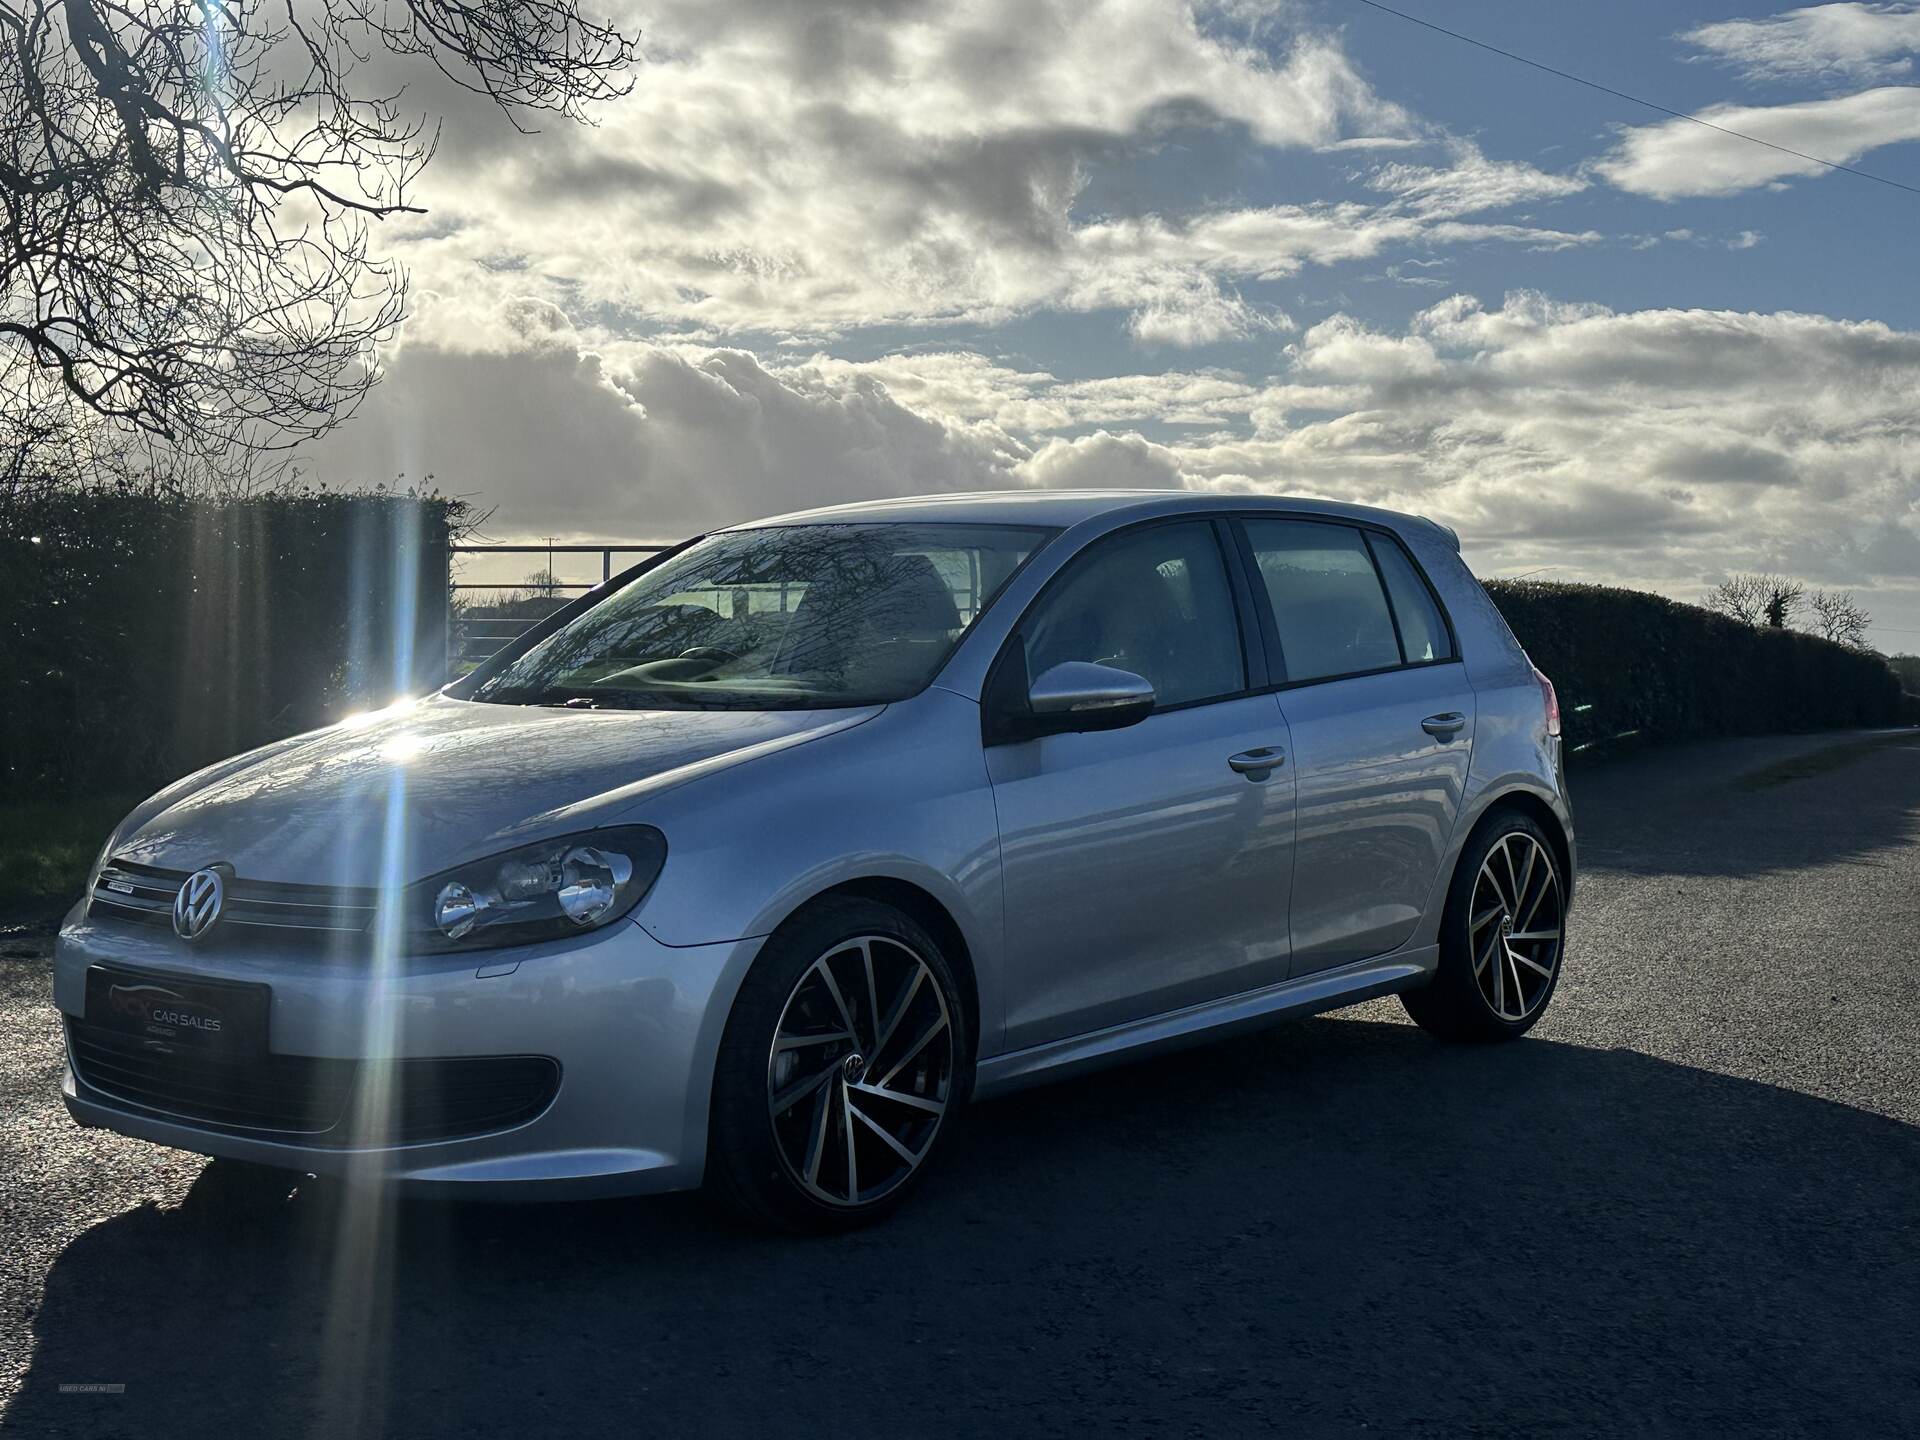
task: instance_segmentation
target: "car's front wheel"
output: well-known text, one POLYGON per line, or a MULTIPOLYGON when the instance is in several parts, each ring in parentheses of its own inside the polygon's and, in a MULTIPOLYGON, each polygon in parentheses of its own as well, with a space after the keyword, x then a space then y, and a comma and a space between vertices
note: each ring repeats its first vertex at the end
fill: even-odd
POLYGON ((1566 884, 1550 838, 1536 821, 1518 810, 1496 810, 1469 841, 1456 867, 1441 931, 1439 965, 1431 984, 1402 994, 1404 1008, 1422 1028, 1450 1040, 1493 1041, 1516 1038, 1530 1029, 1543 1013, 1557 986, 1565 944, 1566 884))
POLYGON ((925 927, 892 906, 858 897, 830 897, 799 912, 769 938, 734 1003, 716 1064, 707 1183, 735 1211, 756 1222, 795 1231, 844 1229, 869 1222, 896 1207, 918 1181, 970 1090, 972 1046, 967 1020, 949 961, 925 927))

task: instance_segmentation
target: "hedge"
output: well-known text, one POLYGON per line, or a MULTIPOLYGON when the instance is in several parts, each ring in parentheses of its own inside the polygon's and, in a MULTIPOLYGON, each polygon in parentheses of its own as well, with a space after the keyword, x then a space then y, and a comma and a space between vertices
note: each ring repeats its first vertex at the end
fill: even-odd
POLYGON ((1657 595, 1608 586, 1495 580, 1485 587, 1536 665, 1555 682, 1569 746, 1577 751, 1625 739, 1646 741, 1894 724, 1914 719, 1914 704, 1882 657, 1796 631, 1758 627, 1657 595))
MULTIPOLYGON (((0 502, 0 800, 56 799, 76 793, 148 790, 215 759, 324 723, 347 710, 439 684, 446 676, 447 544, 466 524, 466 506, 440 496, 313 491, 218 503, 100 492, 64 493, 0 502)), ((1580 751, 1623 737, 1647 740, 1888 724, 1920 718, 1920 708, 1881 658, 1796 632, 1761 629, 1655 595, 1605 586, 1492 581, 1486 588, 1531 656, 1557 684, 1570 744, 1580 751)))
POLYGON ((40 799, 79 792, 148 790, 215 759, 326 723, 347 710, 441 682, 446 669, 447 541, 464 520, 464 503, 433 496, 312 491, 217 503, 105 492, 67 492, 6 500, 0 512, 0 736, 0 799, 40 799))

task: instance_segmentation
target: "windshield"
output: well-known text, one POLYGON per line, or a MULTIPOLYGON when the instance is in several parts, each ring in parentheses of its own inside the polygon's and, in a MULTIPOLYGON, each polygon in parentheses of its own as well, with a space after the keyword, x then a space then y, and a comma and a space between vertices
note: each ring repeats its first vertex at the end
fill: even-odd
POLYGON ((924 524, 831 524, 759 528, 718 534, 658 565, 536 645, 480 685, 472 698, 499 703, 787 709, 884 703, 914 695, 932 679, 968 626, 1052 531, 1028 527, 924 524))

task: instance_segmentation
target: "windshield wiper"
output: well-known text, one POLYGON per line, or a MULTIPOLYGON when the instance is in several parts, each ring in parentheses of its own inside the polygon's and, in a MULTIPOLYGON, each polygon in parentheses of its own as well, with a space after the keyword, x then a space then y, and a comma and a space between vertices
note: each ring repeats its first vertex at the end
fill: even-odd
POLYGON ((498 703, 540 706, 552 708, 641 710, 654 709, 689 710, 739 708, 716 696, 711 699, 671 691, 622 686, 580 686, 510 687, 478 698, 498 703))
POLYGON ((884 698, 824 696, 802 692, 721 690, 699 693, 690 685, 656 689, 628 686, 538 686, 507 687, 473 697, 484 702, 574 709, 711 711, 845 708, 887 703, 884 698))
MULTIPOLYGON (((569 687, 563 686, 545 687, 519 686, 502 688, 477 694, 474 698, 489 703, 556 708, 596 708, 610 701, 618 702, 614 693, 584 686, 569 687)), ((615 708, 611 703, 606 708, 615 708)))

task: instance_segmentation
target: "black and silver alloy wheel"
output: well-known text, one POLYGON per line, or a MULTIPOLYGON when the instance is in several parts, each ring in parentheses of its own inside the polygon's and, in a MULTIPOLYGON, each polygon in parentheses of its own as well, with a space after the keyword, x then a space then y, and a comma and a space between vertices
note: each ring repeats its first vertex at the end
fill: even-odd
POLYGON ((1464 846, 1456 864, 1440 932, 1438 966, 1429 984, 1401 993, 1403 1006, 1420 1027, 1446 1039, 1488 1041, 1515 1039, 1530 1029, 1549 1004, 1563 967, 1567 908, 1566 880, 1553 842, 1537 820, 1521 811, 1501 806, 1485 818, 1464 846))
POLYGON ((916 918, 875 898, 830 895, 805 907, 769 937, 734 999, 716 1062, 707 1157, 707 1182, 716 1195, 753 1222, 789 1230, 835 1230, 864 1224, 896 1207, 924 1174, 971 1092, 973 1057, 971 1020, 947 954, 916 918))
POLYGON ((953 1028, 947 1002, 925 959, 896 937, 876 934, 850 938, 819 957, 794 985, 774 1034, 767 1070, 767 1103, 780 1157, 794 1181, 816 1200, 838 1207, 878 1200, 909 1178, 931 1149, 945 1115, 953 1084, 953 1028))
POLYGON ((1556 868, 1545 846, 1529 832, 1517 830, 1501 836, 1479 868, 1468 929, 1476 982, 1487 1004, 1503 1021, 1524 1021, 1550 994, 1560 955, 1564 907, 1556 868))

